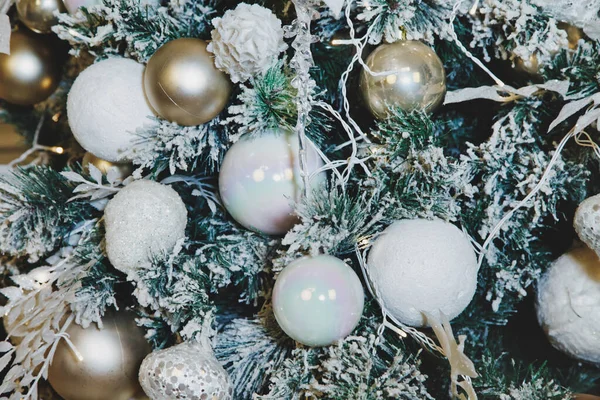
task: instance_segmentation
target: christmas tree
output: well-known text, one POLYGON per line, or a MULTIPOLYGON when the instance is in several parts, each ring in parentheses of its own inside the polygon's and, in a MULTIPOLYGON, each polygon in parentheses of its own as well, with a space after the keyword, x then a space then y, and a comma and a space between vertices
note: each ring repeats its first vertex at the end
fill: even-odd
POLYGON ((0 122, 12 124, 31 147, 0 176, 0 247, 4 341, 0 343, 1 399, 91 400, 166 399, 469 399, 600 399, 600 351, 600 149, 597 144, 600 113, 600 1, 544 0, 301 0, 249 3, 209 0, 0 0, 0 122))

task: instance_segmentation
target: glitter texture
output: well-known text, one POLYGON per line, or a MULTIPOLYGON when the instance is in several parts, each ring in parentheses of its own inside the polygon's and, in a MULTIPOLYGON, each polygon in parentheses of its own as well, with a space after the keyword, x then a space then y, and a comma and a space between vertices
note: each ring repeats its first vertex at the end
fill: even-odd
POLYGON ((205 348, 199 343, 191 343, 185 342, 167 349, 156 351, 147 356, 140 368, 139 377, 142 387, 147 395, 153 400, 232 400, 232 390, 227 373, 215 358, 210 348, 205 348))
POLYGON ((175 190, 165 185, 150 180, 139 180, 128 185, 119 192, 108 204, 105 211, 106 245, 109 260, 114 267, 129 275, 149 261, 149 257, 164 251, 171 252, 177 241, 185 237, 185 229, 187 221, 187 211, 183 202, 175 190))
POLYGON ((283 330, 295 340, 309 346, 323 346, 331 344, 349 335, 358 323, 362 314, 364 303, 364 293, 362 285, 356 273, 340 259, 327 255, 312 257, 306 257, 295 261, 288 265, 278 276, 273 292, 273 307, 276 319, 283 330))

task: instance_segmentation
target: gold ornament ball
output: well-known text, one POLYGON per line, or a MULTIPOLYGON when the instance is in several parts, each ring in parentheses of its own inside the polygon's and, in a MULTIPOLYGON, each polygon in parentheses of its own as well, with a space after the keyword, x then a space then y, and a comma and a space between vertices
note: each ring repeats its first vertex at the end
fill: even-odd
POLYGON ((381 75, 372 75, 364 68, 361 74, 360 81, 360 89, 365 103, 372 114, 379 119, 384 119, 390 115, 390 108, 398 107, 407 112, 418 110, 429 112, 433 111, 443 103, 446 91, 446 75, 442 62, 434 51, 426 45, 418 41, 400 41, 390 44, 383 44, 377 47, 368 57, 366 63, 370 70, 375 73, 385 73, 381 75))
POLYGON ((85 329, 74 323, 67 329, 71 342, 83 358, 79 360, 64 339, 58 345, 49 370, 48 380, 55 391, 66 400, 128 400, 142 392, 138 382, 138 374, 139 368, 145 356, 152 351, 145 339, 143 330, 136 325, 133 313, 124 311, 108 311, 102 321, 104 325, 103 329, 98 329, 94 323, 85 329))
POLYGON ((89 152, 86 152, 82 160, 82 165, 84 172, 89 173, 89 169, 88 165, 91 164, 98 168, 106 176, 110 169, 114 167, 117 169, 118 174, 117 176, 122 180, 132 174, 133 168, 132 164, 128 163, 119 163, 107 161, 96 156, 89 152))
POLYGON ((38 33, 50 33, 53 26, 57 24, 58 18, 53 14, 57 10, 62 13, 67 12, 62 0, 17 0, 16 5, 19 18, 28 28, 38 33))
POLYGON ((186 126, 200 125, 209 121, 218 115, 225 108, 231 93, 231 83, 225 74, 217 69, 214 65, 211 53, 206 50, 207 43, 201 39, 187 38, 181 38, 169 42, 158 49, 148 62, 144 76, 144 87, 146 96, 150 104, 158 115, 170 121, 186 126))
POLYGON ((31 105, 42 101, 49 97, 56 89, 61 78, 63 54, 52 41, 29 32, 18 31, 11 33, 10 44, 11 54, 0 54, 0 98, 17 105, 31 105))

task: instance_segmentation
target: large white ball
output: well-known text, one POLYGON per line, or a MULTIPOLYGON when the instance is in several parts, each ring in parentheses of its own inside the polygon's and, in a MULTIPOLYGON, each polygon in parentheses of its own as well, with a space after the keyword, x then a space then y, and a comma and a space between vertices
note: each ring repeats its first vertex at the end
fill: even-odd
POLYGON ((123 153, 131 148, 134 142, 138 138, 135 134, 136 129, 142 127, 153 113, 146 101, 143 89, 143 80, 144 66, 130 59, 120 58, 111 58, 99 62, 85 69, 76 79, 69 93, 67 103, 67 111, 69 124, 76 139, 82 147, 99 158, 112 162, 128 161, 123 153))
MULTIPOLYGON (((285 234, 297 221, 294 211, 294 202, 299 199, 303 185, 300 173, 299 154, 299 143, 297 134, 284 131, 269 131, 259 134, 245 135, 228 150, 221 166, 219 177, 220 195, 227 210, 233 218, 248 229, 272 235, 285 234)), ((308 142, 306 151, 307 169, 309 175, 323 166, 323 162, 313 147, 313 143, 308 142)), ((311 179, 309 191, 324 181, 325 174, 321 173, 311 179)))
POLYGON ((397 221, 390 226, 377 238, 370 251, 368 259, 368 271, 373 284, 378 290, 387 312, 406 325, 421 327, 428 325, 423 311, 438 317, 440 310, 450 319, 456 317, 467 307, 474 295, 477 283, 478 262, 472 246, 466 235, 454 225, 440 220, 431 220, 418 219, 397 221))
POLYGON ((148 180, 139 180, 128 185, 120 191, 107 205, 105 210, 106 248, 109 260, 114 267, 128 274, 134 273, 137 268, 148 263, 153 255, 172 251, 177 241, 185 237, 185 229, 187 221, 187 211, 183 202, 175 190, 168 186, 148 180))
POLYGON ((600 365, 600 260, 595 252, 586 247, 581 247, 572 250, 558 258, 542 278, 539 284, 536 304, 538 319, 553 346, 571 356, 583 360, 600 365))

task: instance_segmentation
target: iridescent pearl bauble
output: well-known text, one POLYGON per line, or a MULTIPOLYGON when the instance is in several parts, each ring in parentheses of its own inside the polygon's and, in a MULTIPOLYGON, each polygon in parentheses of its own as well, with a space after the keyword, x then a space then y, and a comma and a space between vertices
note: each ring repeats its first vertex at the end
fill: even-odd
POLYGON ((203 124, 215 118, 225 107, 231 94, 232 86, 227 76, 216 68, 214 64, 212 54, 206 50, 207 44, 204 40, 193 38, 180 38, 169 42, 160 47, 149 60, 144 75, 144 87, 147 98, 153 108, 161 117, 181 125, 190 126, 203 124))
POLYGON ((20 21, 24 23, 28 28, 38 33, 50 33, 53 26, 57 24, 58 18, 54 15, 54 11, 65 12, 66 10, 61 0, 16 0, 16 6, 20 21))
POLYGON ((361 74, 360 88, 365 104, 374 116, 379 119, 384 119, 390 115, 390 108, 399 108, 407 112, 415 110, 428 111, 433 111, 444 102, 446 90, 446 77, 443 65, 436 53, 428 46, 418 41, 399 41, 392 44, 383 44, 377 47, 368 57, 366 63, 373 73, 387 73, 381 76, 372 75, 364 68, 361 74))
POLYGON ((32 105, 47 99, 56 89, 61 79, 64 56, 53 40, 30 32, 16 31, 11 33, 10 42, 11 55, 0 53, 0 98, 17 105, 32 105))
POLYGON ((81 7, 85 7, 87 8, 92 6, 101 5, 103 1, 99 0, 63 0, 63 2, 66 8, 70 14, 75 14, 77 10, 81 7))
POLYGON ((359 322, 363 311, 364 301, 364 291, 360 280, 355 272, 340 259, 327 255, 302 258, 293 262, 284 268, 278 276, 273 291, 272 299, 274 314, 282 330, 293 339, 308 346, 324 346, 332 344, 350 334, 359 322))
POLYGON ((600 260, 595 252, 586 247, 580 247, 572 250, 558 258, 552 265, 539 282, 536 305, 538 320, 552 345, 563 352, 575 358, 600 365, 600 260))
MULTIPOLYGON (((269 131, 244 136, 230 148, 224 158, 219 175, 219 183, 220 195, 227 210, 235 220, 248 229, 272 235, 283 235, 298 221, 293 209, 293 203, 298 200, 303 186, 300 173, 298 136, 294 133, 283 131, 269 131)), ((312 143, 307 141, 306 157, 307 161, 307 169, 309 174, 319 169, 323 164, 312 143)), ((311 178, 309 191, 324 181, 325 174, 321 173, 311 178)))
POLYGON ((478 261, 473 248, 467 236, 453 224, 438 220, 415 219, 397 221, 382 232, 375 241, 368 255, 368 273, 374 287, 378 290, 382 304, 388 313, 404 324, 419 327, 428 326, 423 311, 437 317, 441 311, 451 320, 457 316, 467 307, 474 295, 477 284, 478 261))
POLYGON ((154 114, 146 101, 142 85, 144 66, 130 59, 120 58, 109 58, 92 65, 85 69, 76 79, 68 95, 67 106, 68 121, 75 138, 83 148, 98 157, 111 162, 122 162, 127 161, 124 152, 128 151, 139 138, 136 134, 136 129, 142 128, 145 123, 151 122, 149 118, 154 114))
POLYGON ((139 372, 139 379, 143 389, 152 400, 231 400, 233 390, 226 372, 216 359, 210 347, 206 347, 200 343, 185 342, 166 349, 153 352, 145 358, 139 372))
POLYGON ((177 241, 185 237, 185 229, 187 222, 187 211, 185 205, 176 191, 169 186, 148 180, 139 180, 129 184, 119 191, 115 197, 109 201, 105 209, 106 249, 109 260, 113 266, 131 277, 135 277, 137 269, 148 264, 153 256, 172 251, 177 241))
POLYGON ((598 194, 587 198, 582 202, 581 202, 576 211, 574 217, 573 225, 581 241, 585 243, 588 247, 594 251, 600 256, 600 229, 598 229, 600 226, 600 194, 598 194))
POLYGON ((106 176, 110 170, 114 168, 116 171, 117 177, 122 180, 131 175, 133 168, 132 164, 128 163, 115 163, 104 160, 95 156, 91 152, 86 152, 82 160, 81 164, 83 168, 84 172, 89 173, 89 164, 93 165, 97 168, 106 176))
POLYGON ((136 325, 134 313, 122 311, 117 312, 109 311, 102 320, 104 325, 103 329, 98 329, 94 324, 85 329, 73 322, 66 331, 70 340, 82 357, 80 361, 65 341, 61 340, 56 350, 49 370, 48 379, 54 390, 65 400, 128 400, 141 390, 137 377, 138 371, 143 359, 152 350, 144 337, 144 331, 136 325))

